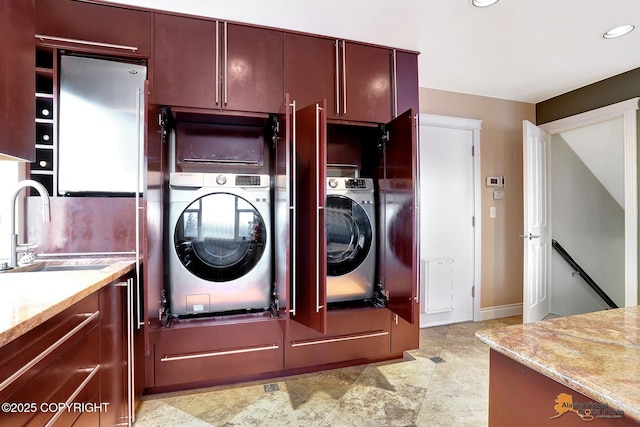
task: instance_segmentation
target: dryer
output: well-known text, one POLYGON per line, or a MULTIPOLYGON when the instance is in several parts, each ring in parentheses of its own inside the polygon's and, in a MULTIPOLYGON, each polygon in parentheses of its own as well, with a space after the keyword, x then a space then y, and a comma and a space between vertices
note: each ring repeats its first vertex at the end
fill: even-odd
POLYGON ((376 249, 375 193, 373 180, 368 178, 327 177, 325 213, 327 257, 327 302, 331 303, 369 299, 373 297, 376 266, 376 249))
POLYGON ((271 208, 269 175, 257 175, 221 173, 174 173, 170 175, 169 199, 168 268, 168 295, 170 303, 170 310, 173 315, 196 315, 234 311, 267 309, 270 305, 272 292, 271 208))

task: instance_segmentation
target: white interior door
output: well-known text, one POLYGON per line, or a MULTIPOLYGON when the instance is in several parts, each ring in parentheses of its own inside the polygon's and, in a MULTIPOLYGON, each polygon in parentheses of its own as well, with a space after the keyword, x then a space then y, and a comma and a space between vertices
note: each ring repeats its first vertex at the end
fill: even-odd
POLYGON ((541 320, 549 313, 549 290, 551 239, 549 227, 548 188, 548 173, 547 164, 550 139, 549 135, 529 121, 523 120, 523 158, 524 230, 523 238, 524 246, 523 308, 523 323, 541 320))
POLYGON ((474 320, 475 250, 474 216, 475 212, 475 164, 473 155, 474 139, 474 129, 463 125, 474 122, 479 133, 479 122, 463 119, 432 116, 427 120, 421 114, 420 139, 420 246, 421 314, 420 327, 426 327, 474 320))

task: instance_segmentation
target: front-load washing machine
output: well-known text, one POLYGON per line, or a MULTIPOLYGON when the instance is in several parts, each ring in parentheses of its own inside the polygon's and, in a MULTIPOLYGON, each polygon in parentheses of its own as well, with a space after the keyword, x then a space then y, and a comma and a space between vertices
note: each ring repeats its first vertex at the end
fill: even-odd
POLYGON ((376 243, 374 184, 372 179, 365 178, 327 177, 325 213, 327 258, 327 303, 333 303, 369 299, 373 296, 376 265, 376 243))
POLYGON ((267 309, 271 304, 272 254, 270 238, 271 223, 270 204, 270 175, 256 175, 220 173, 171 173, 170 178, 169 196, 168 289, 171 315, 196 315, 234 311, 267 309))

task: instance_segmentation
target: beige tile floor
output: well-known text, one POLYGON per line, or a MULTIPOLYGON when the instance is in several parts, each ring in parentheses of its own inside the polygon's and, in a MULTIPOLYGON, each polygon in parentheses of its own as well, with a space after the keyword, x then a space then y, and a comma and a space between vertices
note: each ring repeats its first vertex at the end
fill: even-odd
POLYGON ((420 329, 420 349, 407 352, 404 360, 371 364, 230 386, 216 387, 185 392, 146 396, 137 413, 136 427, 177 426, 183 427, 280 426, 328 427, 385 426, 421 426, 474 427, 487 425, 489 348, 476 340, 474 334, 477 330, 522 323, 522 316, 494 320, 420 329))

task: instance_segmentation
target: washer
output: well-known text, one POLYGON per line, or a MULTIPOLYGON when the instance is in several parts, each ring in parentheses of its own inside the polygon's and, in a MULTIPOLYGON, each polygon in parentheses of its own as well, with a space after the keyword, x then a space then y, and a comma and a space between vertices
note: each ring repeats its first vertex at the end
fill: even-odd
POLYGON ((243 310, 267 309, 271 305, 272 255, 270 236, 271 227, 270 186, 269 175, 244 175, 224 173, 172 173, 170 177, 169 200, 168 279, 170 310, 173 315, 195 315, 243 310))
POLYGON ((376 240, 374 184, 371 178, 356 178, 332 177, 327 179, 325 214, 327 254, 327 302, 332 303, 369 299, 373 296, 376 262, 376 240))

